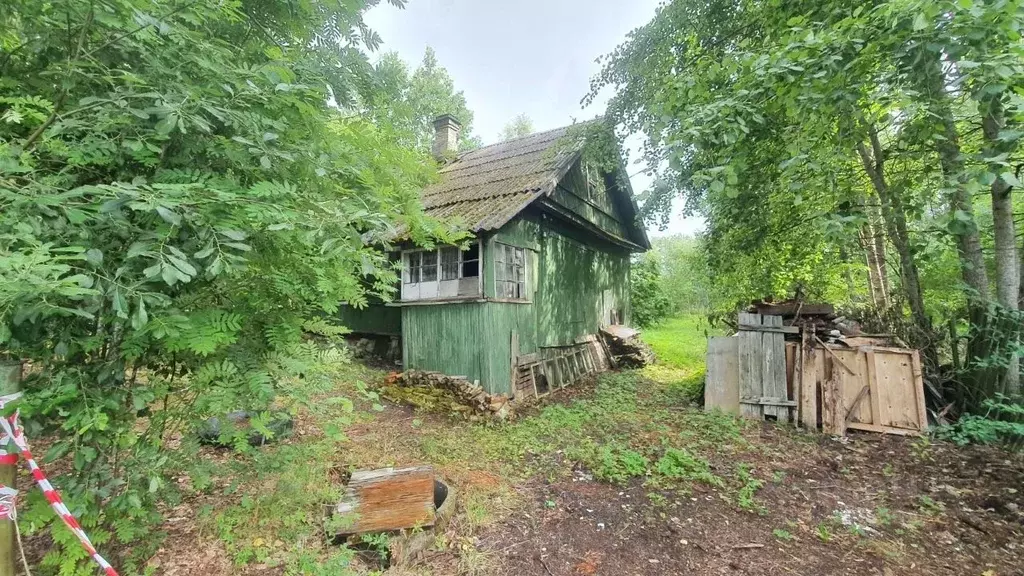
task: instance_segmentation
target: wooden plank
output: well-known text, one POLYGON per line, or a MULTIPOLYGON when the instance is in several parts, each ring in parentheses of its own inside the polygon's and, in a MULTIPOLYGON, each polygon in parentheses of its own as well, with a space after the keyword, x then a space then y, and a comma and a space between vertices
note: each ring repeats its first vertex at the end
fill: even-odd
POLYGON ((872 432, 885 434, 907 436, 916 436, 921 435, 919 431, 907 429, 896 428, 856 422, 852 422, 847 425, 847 428, 855 430, 872 432))
POLYGON ((912 365, 913 389, 916 397, 918 414, 918 430, 923 432, 927 429, 928 425, 925 394, 924 389, 923 372, 919 350, 913 350, 911 359, 912 365))
POLYGON ((869 423, 881 425, 883 421, 881 410, 879 385, 878 384, 878 371, 875 352, 869 349, 865 351, 865 355, 867 371, 867 377, 870 396, 871 416, 869 423))
MULTIPOLYGON (((778 403, 765 405, 764 410, 765 415, 775 416, 776 420, 781 422, 789 420, 789 411, 782 403, 788 400, 788 395, 786 389, 786 360, 784 334, 776 332, 767 332, 762 334, 765 361, 762 381, 763 397, 776 399, 778 403)), ((782 316, 763 316, 762 320, 767 327, 782 327, 782 316)))
POLYGON ((827 378, 822 385, 822 429, 825 434, 840 436, 845 435, 845 420, 839 416, 841 412, 840 400, 842 396, 840 362, 835 355, 827 359, 826 366, 827 378))
POLYGON ((897 353, 889 352, 876 352, 876 360, 881 412, 881 419, 873 424, 894 428, 922 430, 920 423, 918 395, 916 391, 917 385, 915 381, 912 350, 903 350, 897 353))
POLYGON ((830 304, 815 304, 800 302, 789 302, 780 304, 767 304, 763 303, 753 305, 758 313, 766 315, 795 316, 799 310, 800 316, 823 315, 833 315, 835 312, 834 306, 830 304))
POLYGON ((740 414, 739 397, 739 338, 719 337, 713 337, 709 339, 706 357, 705 410, 719 409, 729 413, 740 414))
MULTIPOLYGON (((517 371, 519 360, 519 340, 517 331, 513 330, 510 334, 510 367, 511 381, 515 382, 517 378, 517 371)), ((513 397, 517 394, 514 388, 512 392, 513 397)))
MULTIPOLYGON (((798 334, 800 330, 799 327, 793 326, 780 326, 769 325, 757 326, 746 324, 740 324, 738 329, 741 331, 749 331, 773 333, 794 334, 798 334)), ((781 323, 781 317, 775 316, 780 319, 781 323)))
POLYGON ((864 385, 854 400, 846 410, 845 419, 847 426, 848 426, 852 419, 855 411, 863 400, 869 393, 869 386, 864 385))
POLYGON ((817 384, 818 380, 817 365, 817 359, 820 355, 815 352, 814 343, 814 326, 808 326, 802 334, 801 353, 801 377, 799 385, 800 391, 800 421, 804 428, 810 430, 816 430, 818 417, 817 384))
MULTIPOLYGON (((758 398, 762 396, 761 376, 763 363, 762 334, 743 330, 737 337, 739 341, 739 393, 740 397, 758 398)), ((763 419, 763 411, 760 406, 748 404, 738 405, 742 416, 763 419)), ((740 313, 739 317, 740 323, 753 325, 761 323, 761 318, 759 314, 740 313)))
POLYGON ((342 530, 343 534, 389 531, 418 527, 427 527, 433 525, 435 518, 434 491, 434 472, 430 466, 395 469, 361 470, 353 472, 343 497, 335 510, 340 516, 353 518, 353 523, 342 530))
MULTIPOLYGON (((848 372, 855 375, 855 371, 843 362, 836 353, 835 349, 831 347, 824 342, 819 338, 815 337, 817 343, 829 353, 834 359, 838 360, 839 364, 848 372)), ((848 350, 844 348, 840 350, 848 350)))

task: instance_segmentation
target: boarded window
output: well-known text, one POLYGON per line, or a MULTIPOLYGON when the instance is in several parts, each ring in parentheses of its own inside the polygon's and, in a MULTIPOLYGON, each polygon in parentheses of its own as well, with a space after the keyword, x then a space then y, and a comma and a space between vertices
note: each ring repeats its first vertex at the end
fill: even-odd
POLYGON ((524 299, 528 297, 526 289, 526 253, 525 249, 504 244, 495 243, 495 274, 496 296, 500 298, 517 299, 524 299))

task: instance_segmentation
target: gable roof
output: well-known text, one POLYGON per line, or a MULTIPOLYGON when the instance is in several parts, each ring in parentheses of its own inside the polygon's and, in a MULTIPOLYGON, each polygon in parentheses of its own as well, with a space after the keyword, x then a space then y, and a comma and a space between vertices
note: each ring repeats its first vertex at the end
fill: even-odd
POLYGON ((494 230, 504 225, 528 205, 554 188, 579 156, 579 150, 560 141, 571 127, 564 127, 522 137, 483 147, 464 153, 455 161, 440 169, 441 180, 425 188, 421 195, 427 214, 437 218, 446 220, 459 219, 473 232, 494 230))

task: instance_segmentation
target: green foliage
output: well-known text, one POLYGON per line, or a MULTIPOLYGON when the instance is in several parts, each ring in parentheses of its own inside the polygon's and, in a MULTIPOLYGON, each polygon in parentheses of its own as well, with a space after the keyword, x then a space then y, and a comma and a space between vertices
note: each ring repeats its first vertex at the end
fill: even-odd
POLYGON ((605 445, 595 449, 590 458, 586 458, 584 462, 591 470, 596 478, 621 485, 632 478, 645 476, 650 461, 640 453, 621 446, 611 445, 605 445))
MULTIPOLYGON (((370 297, 389 298, 396 276, 385 249, 400 229, 419 242, 459 236, 423 217, 416 193, 434 174, 423 153, 401 146, 387 126, 372 124, 328 105, 331 95, 342 106, 364 88, 354 78, 370 73, 365 56, 352 46, 376 43, 360 17, 365 3, 177 2, 165 0, 5 2, 0 70, 0 353, 32 362, 22 408, 31 438, 49 434, 53 442, 45 460, 66 459, 69 473, 54 480, 100 543, 156 542, 157 503, 174 501, 175 488, 166 478, 195 456, 167 443, 203 418, 239 409, 259 412, 301 401, 295 381, 344 358, 331 344, 345 330, 328 321, 340 303, 365 304, 370 297)), ((54 527, 55 549, 65 573, 79 559, 54 527)), ((24 512, 34 532, 53 522, 29 509, 24 512)))
POLYGON ((406 63, 394 52, 384 54, 373 69, 373 90, 364 99, 362 106, 376 125, 388 128, 401 145, 426 152, 430 151, 435 136, 434 121, 440 115, 449 114, 456 118, 462 126, 459 138, 459 150, 466 150, 479 147, 481 143, 480 139, 472 134, 474 114, 468 107, 463 92, 455 90, 454 82, 447 70, 439 64, 434 49, 427 47, 422 62, 411 74, 406 63))
POLYGON ((677 235, 652 238, 652 250, 644 257, 657 259, 663 292, 669 301, 672 315, 694 314, 699 315, 708 313, 721 303, 712 284, 706 255, 701 240, 686 236, 677 235))
POLYGON ((519 114, 505 125, 498 139, 503 141, 525 136, 529 135, 535 132, 532 120, 525 114, 519 114))
POLYGON ((792 533, 784 529, 777 528, 773 530, 773 536, 780 540, 785 541, 791 541, 795 539, 792 533))
MULTIPOLYGON (((884 317, 890 308, 913 319, 913 344, 926 346, 926 369, 937 374, 942 340, 931 327, 968 319, 966 303, 990 299, 989 288, 976 278, 985 271, 984 253, 993 253, 999 292, 1015 292, 1016 250, 994 247, 996 233, 1007 234, 1005 225, 995 226, 995 210, 986 206, 988 192, 1005 197, 1024 156, 1019 143, 1024 134, 1024 101, 1018 88, 1024 80, 1024 45, 1019 41, 1024 15, 1016 1, 928 0, 866 4, 846 0, 781 2, 708 0, 704 2, 672 0, 606 58, 592 85, 591 102, 606 86, 616 89, 606 115, 625 133, 642 133, 647 138, 643 151, 656 183, 645 195, 644 211, 649 221, 668 216, 674 197, 682 200, 685 210, 703 216, 708 226, 702 240, 716 299, 711 305, 729 312, 752 299, 796 297, 846 304, 871 304, 884 317), (872 246, 882 248, 888 295, 875 294, 866 262, 872 246)), ((983 366, 975 366, 968 383, 990 397, 983 366)), ((970 341, 986 340, 984 330, 971 332, 970 341)), ((978 404, 964 395, 954 399, 967 406, 978 404)), ((986 357, 989 351, 973 351, 968 357, 986 357)))
POLYGON ((630 298, 633 323, 640 327, 650 326, 665 318, 669 315, 671 305, 666 295, 662 284, 659 264, 657 260, 645 254, 632 265, 630 273, 630 298))
POLYGON ((724 486, 723 480, 713 474, 707 461, 697 457, 685 449, 668 448, 655 465, 655 470, 664 477, 677 480, 699 481, 715 487, 720 487, 724 486))
POLYGON ((981 415, 969 414, 963 416, 954 424, 940 428, 935 432, 938 437, 950 440, 960 445, 975 444, 1002 444, 1015 449, 1024 448, 1024 404, 1012 400, 1002 395, 998 395, 994 398, 986 400, 981 405, 987 412, 981 415))

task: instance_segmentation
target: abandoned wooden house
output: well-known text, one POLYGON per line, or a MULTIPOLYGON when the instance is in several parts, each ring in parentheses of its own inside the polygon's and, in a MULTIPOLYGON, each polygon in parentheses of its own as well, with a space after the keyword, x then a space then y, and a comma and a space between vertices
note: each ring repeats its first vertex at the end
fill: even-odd
POLYGON ((644 229, 638 222, 636 204, 620 157, 607 164, 619 167, 607 173, 586 161, 569 127, 529 135, 455 155, 460 124, 449 115, 436 119, 435 157, 452 159, 440 169, 440 181, 424 189, 422 197, 427 214, 464 225, 475 235, 466 249, 448 245, 426 250, 407 244, 401 252, 403 271, 398 301, 361 310, 343 308, 342 319, 354 332, 400 337, 403 368, 462 376, 481 385, 488 393, 515 396, 539 394, 606 366, 607 357, 597 336, 601 327, 630 321, 629 276, 631 255, 651 247, 644 229))

